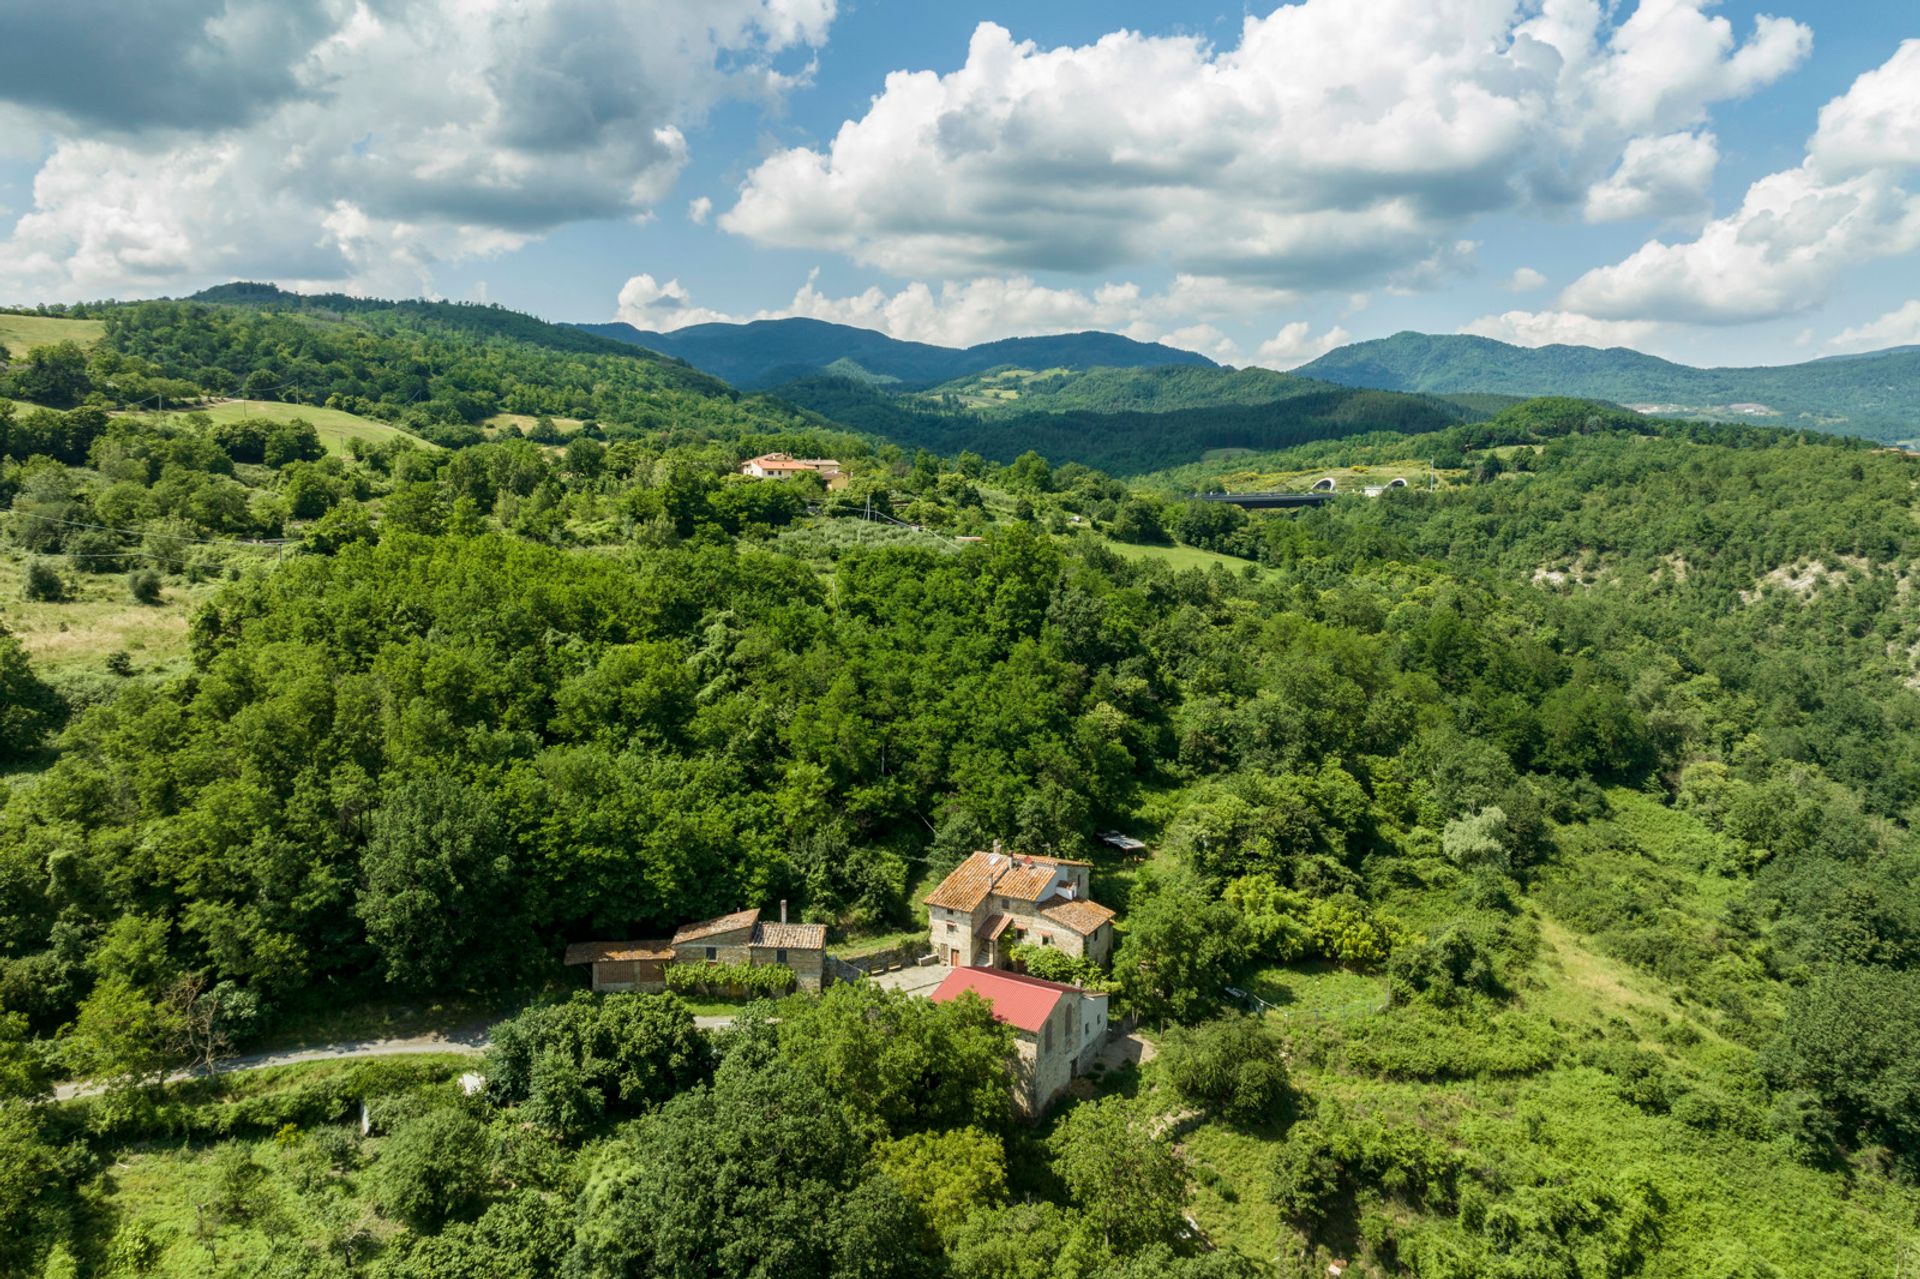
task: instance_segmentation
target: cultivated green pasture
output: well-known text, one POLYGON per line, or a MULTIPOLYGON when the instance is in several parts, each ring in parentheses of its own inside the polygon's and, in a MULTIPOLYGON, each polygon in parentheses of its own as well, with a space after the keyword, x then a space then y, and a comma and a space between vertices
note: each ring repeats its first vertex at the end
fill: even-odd
POLYGON ((33 348, 72 340, 83 347, 90 347, 98 342, 104 334, 104 323, 98 320, 72 319, 26 315, 0 314, 0 342, 9 357, 18 358, 33 348))
POLYGON ((1227 555, 1183 545, 1144 545, 1109 541, 1110 548, 1124 557, 1133 560, 1160 560, 1176 570, 1199 569, 1203 571, 1217 567, 1238 573, 1250 568, 1259 568, 1250 561, 1227 555))
POLYGON ((345 453, 350 441, 358 439, 374 445, 398 438, 420 448, 430 449, 438 446, 391 425, 335 409, 264 401, 228 400, 199 410, 216 422, 259 419, 281 422, 300 419, 313 425, 323 444, 331 453, 345 453))

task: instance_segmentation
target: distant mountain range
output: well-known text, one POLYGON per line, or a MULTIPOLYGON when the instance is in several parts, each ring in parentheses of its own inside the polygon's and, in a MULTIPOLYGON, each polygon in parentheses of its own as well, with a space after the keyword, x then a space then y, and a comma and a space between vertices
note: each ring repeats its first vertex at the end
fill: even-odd
POLYGON ((1216 363, 1194 352, 1102 332, 1006 339, 962 349, 898 340, 873 330, 803 318, 695 325, 664 333, 641 330, 622 322, 574 325, 587 333, 640 346, 683 360, 742 389, 758 389, 827 372, 871 383, 931 386, 1006 365, 1035 370, 1180 365, 1216 368, 1216 363))
POLYGON ((1527 349, 1481 336, 1405 333, 1341 347, 1295 370, 1296 374, 1356 387, 1434 394, 1473 392, 1528 396, 1553 394, 1607 400, 1665 416, 1706 417, 1787 427, 1802 427, 1899 441, 1920 436, 1920 347, 1911 346, 1784 366, 1703 369, 1667 361, 1629 349, 1558 345, 1527 349))

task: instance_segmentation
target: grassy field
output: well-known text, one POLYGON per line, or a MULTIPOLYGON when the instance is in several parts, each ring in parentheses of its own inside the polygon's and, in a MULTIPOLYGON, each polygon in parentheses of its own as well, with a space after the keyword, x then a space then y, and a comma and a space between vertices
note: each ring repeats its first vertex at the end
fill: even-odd
POLYGON ((1129 559, 1138 560, 1156 559, 1166 563, 1175 570, 1198 569, 1204 571, 1218 566, 1237 574, 1249 568, 1264 572, 1250 561, 1214 552, 1183 545, 1154 546, 1111 541, 1107 544, 1117 553, 1129 559))
MULTIPOLYGON (((93 1221, 96 1247, 111 1239, 122 1255, 138 1258, 112 1267, 112 1273, 192 1279, 208 1276, 287 1272, 269 1267, 272 1251, 291 1242, 338 1259, 349 1246, 363 1257, 400 1230, 397 1223, 375 1209, 378 1179, 374 1165, 385 1139, 378 1133, 362 1139, 358 1126, 343 1114, 338 1122, 287 1125, 271 1135, 251 1133, 226 1140, 167 1137, 135 1142, 117 1149, 110 1169, 93 1184, 99 1210, 93 1221)), ((235 1074, 214 1083, 200 1082, 168 1088, 169 1100, 191 1098, 202 1112, 344 1085, 350 1104, 355 1076, 365 1078, 363 1063, 331 1060, 235 1074)), ((449 1081, 474 1066, 471 1057, 422 1055, 381 1058, 377 1068, 391 1078, 394 1071, 412 1069, 416 1088, 446 1095, 457 1086, 449 1081)), ((62 1105, 83 1121, 88 1102, 62 1105)))
MULTIPOLYGON (((531 430, 537 423, 538 418, 532 415, 501 413, 484 420, 481 424, 483 432, 490 437, 498 435, 504 427, 517 426, 523 431, 531 430)), ((581 427, 582 419, 556 417, 551 419, 558 431, 564 434, 571 434, 581 427)))
POLYGON ((1027 383, 1071 373, 1067 368, 1056 368, 1045 370, 1003 369, 954 381, 921 396, 907 397, 909 401, 939 408, 947 396, 952 396, 963 409, 978 409, 1013 404, 1021 398, 1027 383))
POLYGON ((104 334, 104 324, 97 320, 71 319, 23 315, 0 314, 0 343, 10 357, 20 357, 35 347, 71 340, 85 347, 92 347, 104 334))
POLYGON ((399 438, 425 450, 438 446, 391 425, 330 408, 296 405, 267 401, 227 401, 199 410, 216 422, 234 421, 252 418, 283 422, 298 418, 313 425, 322 442, 331 453, 346 453, 350 440, 359 439, 373 444, 399 438))
MULTIPOLYGON (((192 610, 218 587, 216 580, 192 585, 176 575, 168 577, 160 605, 143 605, 132 599, 124 574, 72 573, 63 558, 54 558, 73 587, 71 599, 56 603, 25 601, 22 589, 27 558, 16 552, 0 556, 0 623, 20 639, 36 669, 46 676, 104 670, 107 656, 119 650, 129 654, 137 672, 169 675, 187 668, 187 623, 192 610)), ((245 557, 271 557, 271 551, 237 549, 229 553, 237 563, 245 557)))

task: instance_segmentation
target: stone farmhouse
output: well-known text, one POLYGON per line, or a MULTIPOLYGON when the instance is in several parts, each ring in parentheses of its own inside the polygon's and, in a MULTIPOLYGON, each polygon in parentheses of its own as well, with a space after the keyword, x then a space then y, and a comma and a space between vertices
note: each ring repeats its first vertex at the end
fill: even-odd
POLYGON ((1108 995, 987 967, 955 967, 930 997, 935 1004, 950 1002, 969 992, 988 1001, 996 1019, 1014 1028, 1017 1064, 1012 1087, 1015 1103, 1029 1118, 1041 1115, 1077 1076, 1091 1067, 1103 1047, 1108 1027, 1108 995))
POLYGON ((1090 899, 1090 864, 1068 859, 1008 854, 997 845, 990 851, 975 851, 927 897, 932 949, 941 962, 957 967, 1006 968, 1014 944, 1052 946, 1105 966, 1111 959, 1114 911, 1090 899))
POLYGON ((823 984, 826 925, 788 923, 785 901, 781 903, 779 922, 763 921, 757 908, 684 925, 668 941, 588 942, 568 946, 564 962, 569 965, 590 965, 592 988, 596 991, 629 991, 656 992, 666 989, 665 969, 668 964, 709 964, 784 965, 794 970, 800 990, 818 991, 823 984))
POLYGON ((835 459, 798 459, 785 453, 773 452, 751 459, 741 464, 739 473, 756 478, 786 479, 804 473, 818 473, 831 491, 844 488, 849 480, 835 459))

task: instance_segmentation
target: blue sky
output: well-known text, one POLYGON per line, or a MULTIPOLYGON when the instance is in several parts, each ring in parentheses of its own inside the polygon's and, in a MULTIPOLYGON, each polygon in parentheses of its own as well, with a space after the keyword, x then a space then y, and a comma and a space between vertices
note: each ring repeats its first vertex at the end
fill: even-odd
POLYGON ((1234 9, 1161 3, 924 4, 895 0, 534 0, 453 6, 420 0, 154 0, 135 31, 110 0, 74 0, 0 15, 0 301, 178 294, 235 276, 371 293, 483 298, 556 319, 625 318, 644 327, 800 312, 951 344, 1094 326, 1194 347, 1229 362, 1291 365, 1336 343, 1411 329, 1631 345, 1695 363, 1775 363, 1920 339, 1920 72, 1920 12, 1909 2, 1710 4, 1700 0, 1317 0, 1234 9), (161 90, 138 70, 157 61, 176 69, 161 90))

